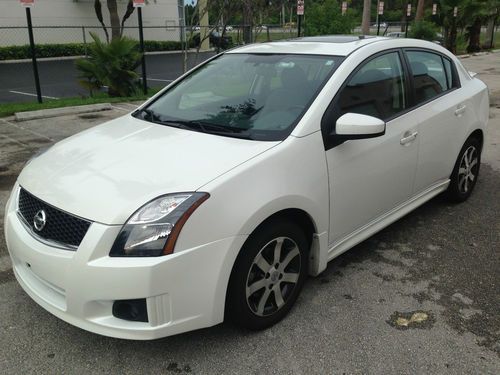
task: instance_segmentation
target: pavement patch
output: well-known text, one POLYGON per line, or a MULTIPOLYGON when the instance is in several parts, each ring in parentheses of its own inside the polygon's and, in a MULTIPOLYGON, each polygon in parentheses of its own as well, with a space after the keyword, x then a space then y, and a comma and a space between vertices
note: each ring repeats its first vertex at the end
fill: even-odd
POLYGON ((420 311, 414 311, 412 312, 394 312, 389 319, 387 323, 397 329, 403 330, 416 328, 423 329, 431 329, 435 322, 435 318, 430 312, 420 311))

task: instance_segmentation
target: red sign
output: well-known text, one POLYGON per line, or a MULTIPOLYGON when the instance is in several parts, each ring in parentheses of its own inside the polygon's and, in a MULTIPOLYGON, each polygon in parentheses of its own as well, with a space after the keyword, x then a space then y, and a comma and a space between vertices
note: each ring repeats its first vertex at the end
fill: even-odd
POLYGON ((410 17, 411 15, 411 8, 412 8, 411 4, 408 4, 407 9, 407 16, 410 17))
POLYGON ((28 7, 30 8, 34 6, 34 0, 20 0, 21 5, 24 7, 28 7))
POLYGON ((304 15, 304 0, 297 0, 297 15, 304 15))
POLYGON ((137 8, 138 7, 144 7, 145 5, 145 0, 133 0, 133 7, 137 8))
POLYGON ((343 1, 342 4, 342 15, 345 15, 347 10, 347 1, 343 1))
POLYGON ((380 3, 379 1, 378 13, 379 15, 383 15, 384 7, 384 3, 382 0, 380 3))

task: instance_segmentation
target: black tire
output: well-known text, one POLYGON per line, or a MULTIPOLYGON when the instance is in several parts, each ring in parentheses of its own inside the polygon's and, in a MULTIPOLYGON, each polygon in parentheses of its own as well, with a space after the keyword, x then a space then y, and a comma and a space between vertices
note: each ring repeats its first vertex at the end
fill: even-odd
POLYGON ((259 228, 247 239, 238 256, 232 271, 229 283, 226 304, 226 315, 232 322, 241 327, 253 330, 264 329, 273 325, 285 317, 294 304, 306 279, 308 271, 308 263, 309 243, 302 229, 295 223, 281 219, 269 221, 259 228), (274 250, 278 241, 281 241, 280 260, 278 269, 274 263, 274 250), (264 267, 270 267, 268 272, 264 272, 254 261, 258 260, 265 259, 264 267), (265 284, 247 297, 251 285, 257 285, 256 282, 265 284), (296 283, 284 281, 292 276, 297 278, 296 283), (262 299, 266 298, 266 292, 268 297, 264 303, 264 310, 260 309, 262 299), (278 307, 278 294, 282 296, 282 305, 278 307))
POLYGON ((474 137, 469 137, 463 146, 459 154, 452 173, 450 177, 450 184, 445 194, 448 199, 453 202, 463 202, 468 199, 472 192, 478 179, 481 160, 481 141, 474 137), (474 164, 471 169, 469 166, 469 160, 471 156, 474 164))

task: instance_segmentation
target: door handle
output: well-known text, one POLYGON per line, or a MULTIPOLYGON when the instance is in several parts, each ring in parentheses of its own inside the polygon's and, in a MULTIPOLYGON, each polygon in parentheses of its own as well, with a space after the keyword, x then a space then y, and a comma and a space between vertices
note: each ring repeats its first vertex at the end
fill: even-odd
POLYGON ((454 113, 456 116, 460 116, 464 113, 466 109, 466 105, 460 105, 458 106, 457 107, 457 108, 454 113))
POLYGON ((400 143, 401 145, 405 145, 411 142, 417 138, 418 132, 416 131, 412 133, 408 131, 406 133, 405 131, 403 138, 401 138, 400 143))

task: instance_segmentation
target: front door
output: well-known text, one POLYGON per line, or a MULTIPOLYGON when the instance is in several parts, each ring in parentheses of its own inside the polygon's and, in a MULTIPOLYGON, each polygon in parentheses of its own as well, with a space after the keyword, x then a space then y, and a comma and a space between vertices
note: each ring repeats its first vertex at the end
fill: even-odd
POLYGON ((398 50, 379 54, 364 62, 360 66, 349 78, 332 103, 334 107, 330 121, 334 124, 337 118, 348 112, 359 113, 374 116, 386 121, 386 134, 377 138, 354 140, 350 140, 337 145, 333 143, 326 152, 329 177, 330 199, 330 229, 329 240, 331 248, 345 241, 382 215, 393 209, 410 198, 412 194, 417 162, 418 144, 418 119, 413 112, 404 113, 408 106, 407 80, 398 50))

